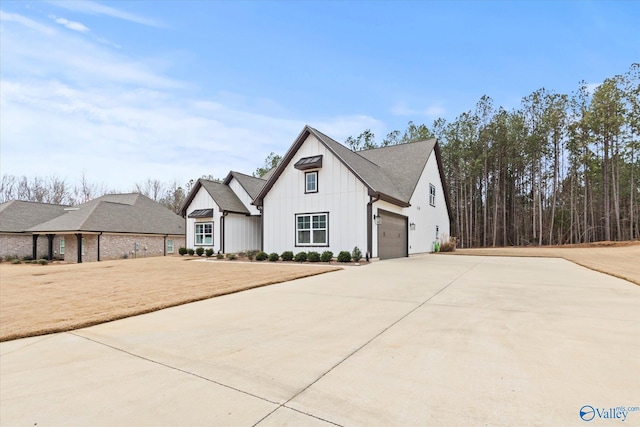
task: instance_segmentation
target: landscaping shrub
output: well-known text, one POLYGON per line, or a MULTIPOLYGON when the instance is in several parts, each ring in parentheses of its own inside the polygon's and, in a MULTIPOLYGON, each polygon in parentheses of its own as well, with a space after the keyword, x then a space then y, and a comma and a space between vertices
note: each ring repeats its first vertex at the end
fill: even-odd
POLYGON ((259 261, 263 261, 268 259, 269 257, 269 256, 266 252, 262 251, 261 251, 256 254, 256 260, 259 261))
POLYGON ((20 259, 16 258, 14 259, 12 259, 11 262, 13 264, 20 264, 22 263, 20 259))
POLYGON ((292 261, 294 257, 294 255, 292 251, 286 251, 282 253, 281 257, 283 261, 292 261))
POLYGON ((202 256, 204 254, 205 250, 203 247, 198 247, 195 252, 197 255, 198 256, 202 256))
POLYGON ((226 253, 226 258, 229 260, 235 260, 237 258, 236 254, 232 253, 228 253, 227 255, 226 253))
POLYGON ((187 248, 185 247, 180 247, 178 252, 179 252, 180 255, 183 256, 186 254, 187 254, 187 248))
POLYGON ((205 252, 206 257, 208 258, 212 256, 214 252, 215 251, 211 248, 207 248, 205 252))
POLYGON ((307 253, 307 260, 310 262, 320 262, 320 255, 319 253, 314 251, 311 251, 307 253))
POLYGON ((240 252, 236 255, 240 258, 244 258, 247 257, 247 253, 244 252, 240 252))
POLYGON ((195 252, 193 248, 192 250, 191 248, 187 250, 187 253, 190 255, 194 255, 195 252))
POLYGON ((31 256, 25 256, 21 259, 24 261, 32 261, 35 259, 31 256))
POLYGON ((351 261, 351 253, 350 253, 347 251, 341 251, 338 255, 337 259, 339 263, 340 262, 346 263, 351 261))
POLYGON ((359 262, 362 258, 362 254, 359 248, 356 245, 353 250, 351 254, 351 256, 354 262, 359 262))
POLYGON ((217 259, 223 259, 224 257, 225 256, 221 253, 218 253, 216 256, 217 259))
POLYGON ((297 262, 305 262, 307 259, 307 253, 305 252, 298 252, 295 256, 294 260, 297 262))
MULTIPOLYGON (((256 250, 251 250, 247 252, 247 258, 252 262, 254 258, 258 259, 255 257, 262 251, 256 250)), ((259 261, 261 261, 262 260, 257 260, 259 261)))
POLYGON ((442 252, 454 252, 457 246, 457 238, 455 237, 449 237, 447 240, 446 236, 443 236, 443 241, 440 246, 439 251, 442 252))
POLYGON ((274 262, 278 261, 280 257, 279 256, 276 252, 269 254, 268 259, 269 261, 274 262))
POLYGON ((50 262, 46 259, 40 259, 36 261, 38 262, 37 263, 41 265, 46 265, 50 262))
POLYGON ((329 251, 324 251, 321 256, 321 261, 324 262, 330 262, 333 258, 333 252, 329 251))

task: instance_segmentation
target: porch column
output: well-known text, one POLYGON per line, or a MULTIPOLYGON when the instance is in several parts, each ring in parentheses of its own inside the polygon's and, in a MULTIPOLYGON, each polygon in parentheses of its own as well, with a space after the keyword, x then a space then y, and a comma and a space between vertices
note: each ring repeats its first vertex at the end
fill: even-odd
POLYGON ((32 257, 33 259, 37 259, 37 242, 39 235, 37 234, 33 234, 32 237, 33 246, 32 251, 32 257))
POLYGON ((48 259, 50 262, 53 258, 53 245, 55 234, 47 234, 48 242, 48 259))
POLYGON ((82 263, 82 233, 75 234, 75 235, 77 239, 77 263, 82 263))

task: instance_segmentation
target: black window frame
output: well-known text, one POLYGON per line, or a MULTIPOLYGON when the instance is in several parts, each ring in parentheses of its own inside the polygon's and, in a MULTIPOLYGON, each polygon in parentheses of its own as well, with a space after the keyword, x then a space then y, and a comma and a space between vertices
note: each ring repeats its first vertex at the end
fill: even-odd
POLYGON ((311 213, 300 213, 294 214, 294 247, 329 247, 329 212, 315 212, 311 213), (308 229, 298 230, 298 217, 304 217, 309 216, 309 220, 310 228, 307 230, 310 231, 310 243, 299 242, 298 235, 298 231, 305 231, 308 229), (325 218, 325 228, 319 228, 314 230, 313 225, 313 216, 319 216, 324 214, 325 218), (325 243, 313 243, 313 232, 317 230, 325 230, 325 243))
POLYGON ((436 206, 436 186, 430 183, 430 187, 429 192, 430 190, 429 197, 429 204, 434 207, 436 206))
POLYGON ((214 221, 208 221, 206 222, 196 222, 194 225, 194 246, 214 246, 214 221), (211 225, 211 244, 206 243, 206 235, 210 233, 202 233, 203 238, 203 242, 198 243, 198 226, 203 226, 206 225, 211 225))

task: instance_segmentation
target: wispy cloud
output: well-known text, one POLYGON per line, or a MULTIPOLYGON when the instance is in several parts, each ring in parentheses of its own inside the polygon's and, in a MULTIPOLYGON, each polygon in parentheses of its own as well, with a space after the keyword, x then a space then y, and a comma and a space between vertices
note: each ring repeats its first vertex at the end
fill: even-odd
POLYGON ((83 33, 89 32, 89 28, 83 24, 79 22, 70 21, 64 18, 58 17, 54 15, 49 15, 49 18, 55 22, 66 27, 66 28, 83 33))
POLYGON ((445 115, 446 111, 445 108, 438 104, 431 105, 426 108, 422 109, 415 109, 407 107, 407 105, 403 103, 398 103, 391 109, 391 113, 396 116, 415 116, 433 118, 437 118, 445 115))
POLYGON ((121 10, 92 1, 52 0, 47 2, 58 7, 77 12, 94 15, 103 15, 140 24, 148 26, 159 27, 164 26, 159 22, 152 19, 121 10))
POLYGON ((9 13, 0 10, 0 21, 13 22, 20 24, 28 28, 50 36, 55 34, 55 30, 45 25, 39 23, 19 14, 9 13))

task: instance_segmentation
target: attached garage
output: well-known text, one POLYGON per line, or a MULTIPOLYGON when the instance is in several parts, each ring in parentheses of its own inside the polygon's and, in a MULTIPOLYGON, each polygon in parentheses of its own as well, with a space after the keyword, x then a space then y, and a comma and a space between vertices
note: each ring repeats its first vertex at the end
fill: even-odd
POLYGON ((408 232, 407 217, 383 210, 378 210, 379 223, 378 228, 378 255, 380 260, 404 257, 408 257, 408 232))

